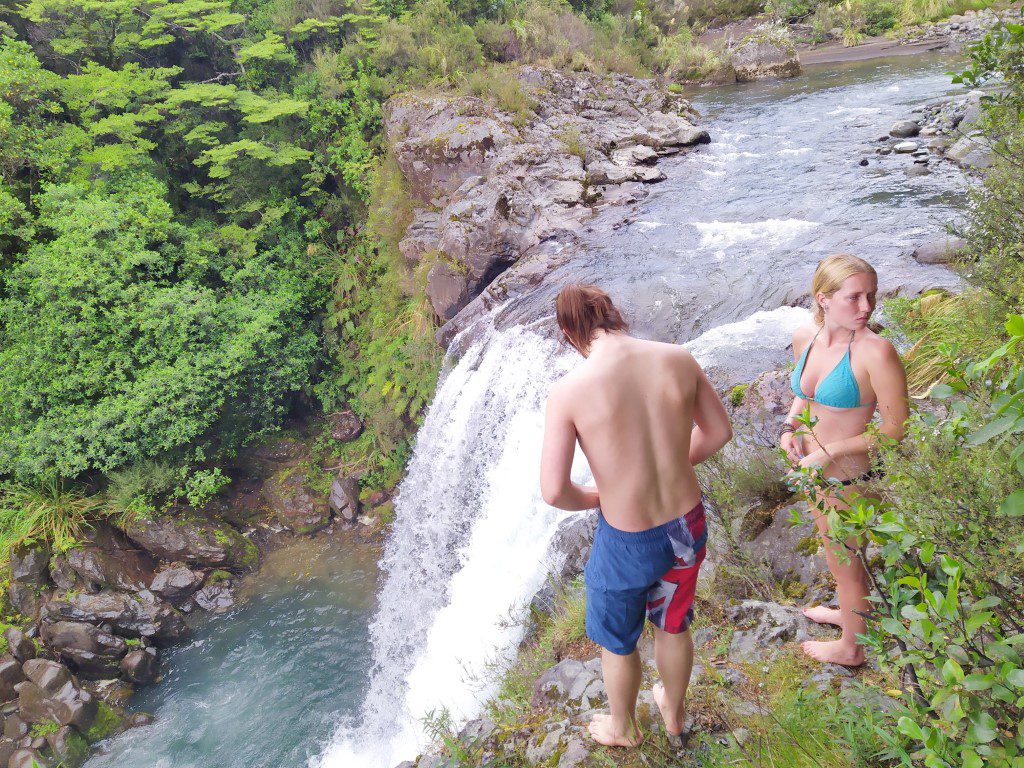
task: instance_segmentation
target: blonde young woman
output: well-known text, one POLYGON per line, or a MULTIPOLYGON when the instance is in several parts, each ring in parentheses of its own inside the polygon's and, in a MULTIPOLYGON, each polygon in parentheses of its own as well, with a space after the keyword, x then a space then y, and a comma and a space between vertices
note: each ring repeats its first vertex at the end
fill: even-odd
MULTIPOLYGON (((877 432, 895 440, 903 439, 908 411, 906 376, 902 362, 892 344, 869 329, 867 324, 876 304, 877 274, 870 264, 854 255, 838 254, 820 261, 812 280, 813 323, 798 329, 792 338, 796 365, 790 381, 795 398, 782 427, 781 445, 793 463, 805 468, 821 466, 826 477, 842 482, 841 495, 864 491, 863 484, 872 478, 871 455, 878 438, 866 429, 877 411, 882 419, 877 432), (808 432, 796 419, 809 408, 816 425, 808 432)), ((803 644, 804 653, 819 661, 857 667, 865 662, 865 652, 856 637, 867 629, 863 614, 870 610, 868 577, 856 555, 857 542, 836 543, 829 538, 827 516, 813 509, 823 542, 827 564, 837 583, 838 609, 819 606, 804 609, 804 614, 813 621, 841 627, 841 638, 834 641, 808 641, 803 644)), ((825 496, 825 508, 845 505, 834 491, 825 496)))

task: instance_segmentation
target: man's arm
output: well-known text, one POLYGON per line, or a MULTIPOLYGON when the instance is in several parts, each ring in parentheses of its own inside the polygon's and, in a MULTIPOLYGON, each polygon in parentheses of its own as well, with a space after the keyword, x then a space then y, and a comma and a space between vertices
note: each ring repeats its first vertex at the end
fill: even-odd
POLYGON ((693 414, 694 424, 691 435, 689 454, 689 462, 695 466, 716 453, 731 439, 733 434, 728 415, 721 400, 697 362, 691 356, 690 360, 697 382, 693 414))
POLYGON ((596 488, 583 486, 573 483, 570 475, 577 434, 568 412, 565 394, 556 386, 548 397, 541 463, 541 490, 544 501, 551 506, 572 511, 595 508, 599 506, 599 496, 596 488))

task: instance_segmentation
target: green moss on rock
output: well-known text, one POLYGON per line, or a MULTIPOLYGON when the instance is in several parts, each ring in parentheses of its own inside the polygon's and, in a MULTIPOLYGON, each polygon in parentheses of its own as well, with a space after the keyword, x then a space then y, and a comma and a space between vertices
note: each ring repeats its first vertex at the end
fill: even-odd
POLYGON ((123 721, 124 718, 105 702, 101 700, 98 703, 98 711, 95 719, 92 725, 85 734, 85 739, 91 744, 106 738, 116 731, 123 721))

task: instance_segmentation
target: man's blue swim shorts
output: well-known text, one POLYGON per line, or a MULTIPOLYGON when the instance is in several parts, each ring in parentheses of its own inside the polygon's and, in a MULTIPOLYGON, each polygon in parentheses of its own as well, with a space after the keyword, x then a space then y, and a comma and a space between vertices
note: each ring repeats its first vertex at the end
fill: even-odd
POLYGON ((693 618, 693 604, 698 570, 705 557, 707 536, 705 510, 701 502, 683 516, 651 529, 638 532, 625 532, 612 527, 601 514, 589 559, 584 571, 586 590, 586 634, 595 643, 616 654, 627 655, 634 651, 643 628, 645 617, 662 630, 675 634, 686 632, 693 618))

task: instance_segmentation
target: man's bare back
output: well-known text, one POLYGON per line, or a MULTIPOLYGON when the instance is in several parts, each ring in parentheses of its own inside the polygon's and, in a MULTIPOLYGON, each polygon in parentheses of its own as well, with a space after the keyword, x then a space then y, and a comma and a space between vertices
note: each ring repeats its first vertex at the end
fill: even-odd
POLYGON ((542 489, 546 494, 559 485, 554 477, 566 459, 571 463, 570 427, 588 459, 597 487, 602 513, 609 524, 623 531, 639 531, 658 526, 687 512, 702 499, 693 464, 707 457, 699 445, 692 445, 694 434, 700 444, 701 427, 727 440, 728 418, 718 397, 693 357, 681 346, 637 339, 620 332, 600 334, 594 340, 585 362, 553 386, 548 405, 548 435, 560 427, 564 439, 544 448, 567 453, 561 460, 542 464, 556 471, 542 474, 542 489))

